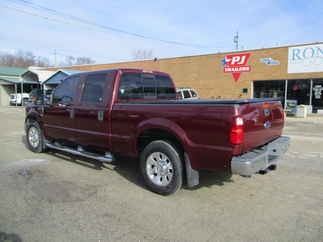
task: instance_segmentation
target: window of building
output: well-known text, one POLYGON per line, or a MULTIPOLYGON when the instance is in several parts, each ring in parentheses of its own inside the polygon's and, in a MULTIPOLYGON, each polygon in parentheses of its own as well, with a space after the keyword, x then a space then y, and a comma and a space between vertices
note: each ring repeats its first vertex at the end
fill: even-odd
POLYGON ((254 98, 276 98, 280 100, 284 108, 285 102, 285 80, 272 80, 270 81, 255 81, 253 82, 254 92, 254 98))
POLYGON ((106 73, 102 73, 104 74, 96 74, 88 75, 86 78, 84 86, 82 98, 82 102, 98 104, 103 102, 105 86, 106 82, 106 73))
POLYGON ((297 105, 302 105, 300 104, 309 105, 310 103, 310 80, 288 80, 287 93, 287 99, 289 103, 294 103, 297 105))
POLYGON ((285 80, 276 80, 272 81, 254 81, 254 98, 284 98, 285 92, 285 80))
POLYGON ((279 98, 286 110, 290 110, 294 108, 298 105, 311 105, 314 113, 318 110, 323 108, 323 79, 301 79, 297 80, 286 80, 264 81, 254 81, 254 98, 279 98), (285 99, 285 87, 287 83, 286 100, 285 99), (312 85, 312 90, 310 89, 312 85))
POLYGON ((59 103, 67 105, 72 104, 74 101, 76 96, 76 92, 77 86, 80 80, 80 78, 78 77, 72 77, 65 79, 55 90, 53 96, 53 104, 57 104, 59 103))
POLYGON ((312 98, 313 111, 316 112, 318 111, 316 110, 323 110, 323 79, 315 79, 317 80, 313 80, 312 98))

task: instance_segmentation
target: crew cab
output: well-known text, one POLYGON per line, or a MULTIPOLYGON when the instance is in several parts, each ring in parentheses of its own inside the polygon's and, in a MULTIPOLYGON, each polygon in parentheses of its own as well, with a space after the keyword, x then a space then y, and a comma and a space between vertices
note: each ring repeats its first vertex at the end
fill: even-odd
POLYGON ((279 157, 287 151, 290 138, 282 136, 284 124, 284 113, 280 102, 269 99, 211 100, 176 100, 176 87, 167 73, 137 69, 113 69, 70 75, 54 91, 49 102, 42 105, 29 105, 26 109, 25 127, 28 146, 34 152, 43 152, 49 149, 55 149, 104 162, 111 162, 120 155, 140 159, 140 171, 149 189, 157 193, 165 195, 175 193, 185 182, 190 188, 199 184, 199 171, 204 170, 233 172, 247 177, 257 173, 275 169, 279 157))

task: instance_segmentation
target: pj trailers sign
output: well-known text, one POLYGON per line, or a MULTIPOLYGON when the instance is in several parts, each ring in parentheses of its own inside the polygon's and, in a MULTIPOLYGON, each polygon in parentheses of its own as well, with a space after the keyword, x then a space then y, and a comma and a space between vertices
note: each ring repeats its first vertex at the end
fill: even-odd
POLYGON ((298 73, 319 72, 323 72, 323 44, 319 44, 315 45, 311 45, 295 47, 289 47, 288 68, 288 73, 298 73))
POLYGON ((248 65, 247 65, 250 55, 250 53, 245 53, 243 54, 237 54, 229 55, 225 56, 223 60, 224 70, 225 73, 232 73, 233 77, 235 81, 238 81, 242 72, 249 72, 251 71, 251 67, 248 65))

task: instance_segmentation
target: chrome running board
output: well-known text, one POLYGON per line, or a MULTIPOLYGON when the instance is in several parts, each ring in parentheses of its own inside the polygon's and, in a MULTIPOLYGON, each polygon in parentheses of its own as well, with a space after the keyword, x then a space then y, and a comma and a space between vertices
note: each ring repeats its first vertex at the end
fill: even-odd
POLYGON ((105 152, 107 153, 103 156, 98 155, 94 153, 84 151, 81 147, 77 147, 79 148, 77 150, 64 146, 61 145, 57 143, 45 143, 46 147, 58 150, 76 155, 84 157, 93 159, 98 160, 105 163, 112 163, 113 161, 113 157, 111 153, 109 152, 105 152))

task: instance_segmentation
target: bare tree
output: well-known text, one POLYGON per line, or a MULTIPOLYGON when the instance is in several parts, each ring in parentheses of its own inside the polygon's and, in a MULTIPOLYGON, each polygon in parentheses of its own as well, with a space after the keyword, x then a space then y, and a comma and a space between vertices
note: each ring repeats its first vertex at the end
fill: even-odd
MULTIPOLYGON (((0 65, 10 66, 17 67, 23 67, 25 68, 31 66, 47 67, 51 65, 48 58, 43 57, 39 56, 35 56, 32 52, 20 50, 13 54, 5 53, 0 53, 0 65)), ((96 62, 92 59, 88 57, 81 57, 67 56, 64 61, 60 62, 59 66, 66 66, 77 65, 92 64, 96 62)))
POLYGON ((28 67, 34 65, 42 66, 45 67, 49 66, 49 62, 47 58, 40 57, 36 57, 32 52, 28 51, 23 51, 19 50, 14 54, 10 54, 6 53, 0 54, 0 65, 10 66, 19 67, 28 67))
POLYGON ((45 57, 38 56, 37 59, 37 61, 36 66, 43 67, 49 67, 50 65, 49 59, 45 57))
POLYGON ((76 60, 75 64, 77 65, 92 64, 96 62, 92 59, 88 57, 77 57, 76 60))
POLYGON ((61 62, 60 65, 61 66, 68 66, 77 65, 92 64, 96 62, 92 59, 88 57, 80 57, 68 56, 65 58, 65 62, 61 62))
POLYGON ((153 51, 150 49, 137 49, 133 51, 132 55, 134 60, 144 60, 153 59, 153 51))
POLYGON ((65 65, 69 65, 70 66, 74 65, 75 61, 75 57, 71 56, 68 56, 64 59, 66 59, 66 61, 65 65))

